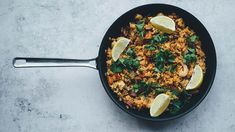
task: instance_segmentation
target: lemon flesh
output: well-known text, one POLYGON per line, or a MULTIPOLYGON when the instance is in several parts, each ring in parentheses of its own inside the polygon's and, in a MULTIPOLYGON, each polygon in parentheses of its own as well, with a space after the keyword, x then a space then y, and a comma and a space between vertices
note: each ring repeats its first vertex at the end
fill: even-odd
POLYGON ((153 104, 152 102, 150 109, 150 114, 152 117, 156 117, 162 114, 168 106, 170 102, 170 96, 166 94, 160 94, 153 100, 153 104))
POLYGON ((153 17, 150 21, 153 26, 158 29, 162 31, 162 32, 169 33, 169 34, 174 32, 175 30, 175 24, 174 20, 173 20, 170 18, 166 16, 155 16, 157 17, 153 17))
POLYGON ((130 40, 124 37, 121 37, 117 38, 117 40, 114 45, 112 49, 112 59, 115 61, 117 61, 122 52, 124 51, 128 44, 129 44, 130 40))
POLYGON ((200 66, 198 65, 196 65, 193 72, 192 76, 189 82, 186 87, 186 90, 192 90, 196 89, 200 86, 203 81, 203 72, 200 66))

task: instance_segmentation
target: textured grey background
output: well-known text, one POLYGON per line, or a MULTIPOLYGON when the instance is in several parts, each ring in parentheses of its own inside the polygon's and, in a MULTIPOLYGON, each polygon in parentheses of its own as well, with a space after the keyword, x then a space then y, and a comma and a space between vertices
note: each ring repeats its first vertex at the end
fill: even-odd
POLYGON ((103 132, 118 131, 126 132, 135 131, 162 131, 166 132, 170 131, 201 132, 235 132, 235 102, 234 95, 235 91, 234 84, 235 47, 234 43, 235 35, 235 0, 202 0, 198 1, 194 0, 140 0, 136 1, 132 0, 101 0, 97 1, 87 0, 0 0, 0 91, 0 132, 67 132, 90 131, 99 131, 103 132), (210 33, 214 41, 217 52, 218 65, 216 78, 210 93, 200 105, 194 111, 182 118, 166 123, 159 124, 143 122, 131 117, 117 108, 107 95, 104 90, 99 79, 98 73, 96 70, 84 68, 55 68, 33 69, 14 69, 11 64, 12 58, 17 56, 46 57, 77 58, 92 58, 97 56, 99 46, 104 34, 113 21, 126 11, 140 5, 154 2, 167 3, 175 5, 183 8, 195 15, 206 27, 210 33))

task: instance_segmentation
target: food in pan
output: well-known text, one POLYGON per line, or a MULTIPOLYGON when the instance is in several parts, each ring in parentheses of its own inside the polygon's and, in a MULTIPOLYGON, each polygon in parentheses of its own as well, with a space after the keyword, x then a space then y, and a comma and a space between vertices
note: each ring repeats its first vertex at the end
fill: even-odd
POLYGON ((159 13, 154 16, 143 16, 139 14, 135 15, 135 20, 129 23, 129 26, 121 28, 121 34, 116 38, 110 38, 111 42, 111 47, 106 50, 107 58, 107 72, 106 74, 109 86, 117 95, 121 101, 125 103, 127 108, 140 110, 145 109, 150 109, 150 115, 154 117, 158 116, 165 112, 172 114, 177 114, 186 103, 190 102, 190 98, 200 90, 199 87, 203 80, 203 76, 206 72, 205 55, 201 47, 201 43, 200 39, 194 31, 190 29, 190 25, 185 25, 184 20, 174 13, 170 14, 165 14, 159 13))

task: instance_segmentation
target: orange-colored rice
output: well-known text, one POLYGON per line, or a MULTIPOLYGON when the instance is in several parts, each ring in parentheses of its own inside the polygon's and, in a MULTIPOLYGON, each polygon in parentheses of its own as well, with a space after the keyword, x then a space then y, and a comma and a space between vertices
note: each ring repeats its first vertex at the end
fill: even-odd
MULTIPOLYGON (((151 51, 144 49, 144 45, 141 41, 137 34, 136 28, 134 23, 130 23, 130 26, 122 28, 121 30, 123 34, 120 35, 130 39, 131 41, 126 49, 130 47, 134 48, 138 59, 140 60, 140 70, 128 72, 130 71, 125 70, 120 73, 113 73, 110 69, 110 67, 113 62, 111 54, 111 48, 108 48, 106 52, 107 54, 107 79, 110 86, 113 91, 118 95, 120 100, 125 102, 128 107, 139 109, 144 108, 149 108, 152 100, 157 96, 152 92, 145 96, 138 96, 134 93, 133 93, 131 88, 132 86, 130 79, 126 77, 126 75, 131 76, 136 80, 143 80, 150 83, 155 82, 159 83, 161 86, 165 86, 176 89, 181 92, 185 88, 191 77, 193 72, 193 69, 197 63, 200 65, 205 74, 206 69, 205 60, 205 55, 201 48, 201 41, 199 40, 195 42, 196 52, 197 58, 197 62, 192 64, 188 65, 188 72, 185 78, 178 75, 183 69, 183 60, 182 55, 186 52, 188 47, 186 42, 186 38, 195 33, 195 32, 185 25, 183 19, 179 17, 174 13, 167 16, 174 20, 176 24, 176 33, 169 35, 170 40, 159 46, 165 50, 169 50, 175 57, 176 71, 174 72, 164 71, 166 72, 158 73, 154 72, 154 67, 155 67, 153 63, 148 61, 148 57, 155 54, 159 50, 151 51)), ((151 38, 154 34, 154 33, 159 32, 157 29, 153 28, 149 21, 152 17, 146 17, 146 22, 144 28, 148 30, 143 38, 147 39, 151 38)), ((141 15, 137 15, 135 19, 143 19, 141 15)), ((120 58, 125 58, 126 56, 125 54, 121 54, 120 58)), ((117 40, 114 37, 112 40, 113 41, 117 40)))

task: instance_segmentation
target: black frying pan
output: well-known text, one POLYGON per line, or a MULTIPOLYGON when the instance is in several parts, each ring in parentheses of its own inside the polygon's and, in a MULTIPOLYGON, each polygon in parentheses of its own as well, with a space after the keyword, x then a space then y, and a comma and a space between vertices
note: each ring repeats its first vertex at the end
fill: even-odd
POLYGON ((161 4, 151 4, 147 5, 144 5, 133 9, 127 12, 118 18, 110 27, 104 36, 99 50, 99 54, 97 58, 87 60, 69 59, 64 59, 42 58, 14 58, 13 63, 14 67, 18 68, 33 67, 77 67, 75 66, 82 67, 89 67, 97 69, 99 73, 101 81, 105 90, 114 103, 124 111, 133 116, 142 119, 154 121, 164 121, 173 119, 178 118, 188 113, 200 104, 205 97, 208 93, 213 83, 216 71, 216 55, 215 48, 213 44, 212 40, 208 32, 201 22, 191 14, 184 10, 177 7, 171 5, 161 4), (172 115, 164 113, 158 117, 151 117, 148 109, 140 111, 126 108, 124 103, 118 100, 117 95, 112 91, 107 82, 105 74, 107 70, 106 63, 106 55, 105 50, 111 46, 111 42, 108 37, 119 37, 121 27, 128 26, 129 22, 134 21, 134 16, 138 13, 144 16, 155 15, 160 12, 167 14, 171 13, 175 13, 184 19, 186 25, 187 25, 196 32, 200 39, 202 43, 202 48, 205 53, 206 57, 206 66, 207 68, 202 85, 201 85, 199 93, 194 95, 191 99, 189 104, 185 105, 176 115, 172 115))

